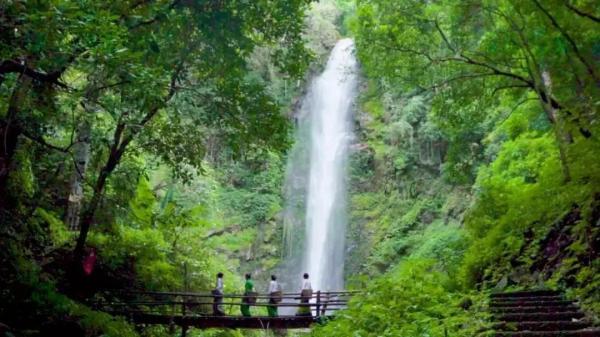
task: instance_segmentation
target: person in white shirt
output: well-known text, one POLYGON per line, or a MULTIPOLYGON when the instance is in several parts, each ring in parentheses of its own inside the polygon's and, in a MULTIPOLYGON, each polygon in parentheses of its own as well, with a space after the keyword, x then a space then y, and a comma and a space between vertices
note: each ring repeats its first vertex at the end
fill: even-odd
POLYGON ((221 316, 225 315, 225 314, 222 307, 223 297, 223 290, 224 286, 223 281, 223 274, 224 273, 220 272, 217 275, 216 286, 214 290, 213 291, 214 300, 213 305, 213 312, 215 316, 221 316))
POLYGON ((312 315, 310 306, 308 305, 312 296, 312 289, 308 273, 304 273, 303 278, 301 292, 301 304, 296 315, 299 316, 310 316, 312 315))
POLYGON ((281 295, 280 287, 278 283, 275 275, 271 275, 271 280, 269 284, 268 290, 269 296, 269 304, 273 304, 268 306, 267 305, 268 317, 278 317, 278 307, 275 305, 279 302, 281 295))
POLYGON ((303 277, 302 288, 300 288, 304 291, 305 290, 310 290, 312 293, 312 289, 311 284, 309 279, 309 275, 308 273, 304 273, 303 277))
POLYGON ((224 288, 223 281, 223 273, 219 272, 217 275, 216 288, 222 295, 223 293, 223 286, 224 288))

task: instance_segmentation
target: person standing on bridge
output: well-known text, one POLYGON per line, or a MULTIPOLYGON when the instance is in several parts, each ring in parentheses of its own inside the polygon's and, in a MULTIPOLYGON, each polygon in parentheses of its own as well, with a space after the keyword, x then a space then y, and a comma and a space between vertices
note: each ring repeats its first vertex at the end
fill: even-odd
POLYGON ((241 312, 244 317, 249 317, 251 316, 250 309, 250 304, 252 300, 251 296, 253 295, 254 286, 253 282, 249 273, 245 274, 245 276, 246 281, 245 284, 245 289, 244 296, 242 299, 242 303, 240 307, 241 312))
POLYGON ((223 278, 223 274, 224 273, 220 272, 217 275, 216 286, 212 293, 213 293, 214 298, 213 307, 213 314, 216 316, 221 316, 225 315, 224 311, 222 307, 223 298, 224 290, 223 278))
POLYGON ((271 275, 271 280, 269 284, 268 290, 269 296, 269 304, 272 305, 267 306, 268 316, 271 317, 278 317, 278 309, 277 305, 281 300, 281 291, 280 286, 277 281, 276 275, 271 275))
POLYGON ((296 316, 312 316, 311 309, 309 304, 312 297, 312 289, 308 273, 304 273, 303 278, 301 290, 300 305, 297 312, 296 316))

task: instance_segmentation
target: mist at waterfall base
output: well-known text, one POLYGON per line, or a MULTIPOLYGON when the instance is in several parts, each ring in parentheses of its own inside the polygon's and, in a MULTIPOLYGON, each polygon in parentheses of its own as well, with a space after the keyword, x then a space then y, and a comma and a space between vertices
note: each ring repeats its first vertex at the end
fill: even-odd
POLYGON ((294 145, 288 157, 285 192, 286 204, 284 215, 284 263, 280 271, 282 283, 287 291, 299 291, 303 272, 309 272, 313 290, 332 291, 344 289, 344 268, 345 242, 347 218, 346 187, 349 144, 353 137, 353 104, 357 89, 357 62, 354 55, 354 47, 352 39, 344 39, 337 42, 333 49, 323 72, 312 81, 297 116, 297 127, 294 145))

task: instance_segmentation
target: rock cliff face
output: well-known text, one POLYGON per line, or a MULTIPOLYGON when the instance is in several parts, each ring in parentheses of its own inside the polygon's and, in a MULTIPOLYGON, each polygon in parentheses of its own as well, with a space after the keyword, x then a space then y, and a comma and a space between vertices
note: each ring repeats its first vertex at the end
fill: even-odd
POLYGON ((443 179, 441 170, 446 147, 444 139, 428 118, 428 97, 416 95, 395 95, 383 85, 367 78, 362 78, 360 99, 356 106, 355 121, 355 138, 351 148, 349 184, 350 184, 349 227, 347 251, 347 266, 346 275, 350 278, 358 273, 377 274, 384 272, 401 260, 420 250, 427 241, 426 233, 439 230, 451 241, 460 237, 459 224, 470 197, 468 189, 460 186, 452 186, 443 179))

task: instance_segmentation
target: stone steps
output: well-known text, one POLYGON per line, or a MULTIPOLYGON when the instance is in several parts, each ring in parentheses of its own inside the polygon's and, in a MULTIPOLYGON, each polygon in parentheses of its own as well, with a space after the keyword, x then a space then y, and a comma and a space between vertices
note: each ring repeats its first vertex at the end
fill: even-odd
POLYGON ((565 299, 562 296, 558 295, 553 295, 551 296, 529 296, 507 297, 503 297, 493 298, 491 299, 495 302, 524 302, 535 301, 539 302, 554 301, 560 301, 565 299))
POLYGON ((496 302, 496 301, 489 303, 490 307, 505 307, 526 306, 558 306, 573 305, 574 303, 573 301, 563 300, 558 301, 508 301, 496 302))
POLYGON ((560 296, 561 294, 560 292, 552 290, 534 290, 530 291, 519 291, 511 292, 493 293, 489 296, 492 299, 511 297, 525 297, 548 296, 560 296))
POLYGON ((501 321, 493 324, 493 329, 497 330, 506 331, 550 331, 561 330, 565 331, 576 330, 587 328, 589 324, 585 322, 577 321, 530 321, 508 322, 501 321))
POLYGON ((492 325, 492 329, 487 336, 502 337, 600 337, 600 328, 592 328, 575 302, 566 300, 559 292, 551 290, 532 290, 490 294, 489 309, 495 321, 492 325))
POLYGON ((565 312, 546 312, 524 313, 518 313, 498 314, 494 315, 498 320, 503 321, 509 322, 530 321, 571 321, 574 319, 580 319, 584 317, 584 314, 580 311, 569 311, 565 312))
POLYGON ((581 329, 583 330, 571 331, 532 331, 510 332, 497 332, 491 336, 498 337, 600 337, 600 329, 581 329))
POLYGON ((564 305, 562 306, 506 306, 502 307, 490 308, 490 309, 493 314, 510 313, 534 313, 557 312, 564 312, 577 311, 578 307, 574 305, 564 305))

